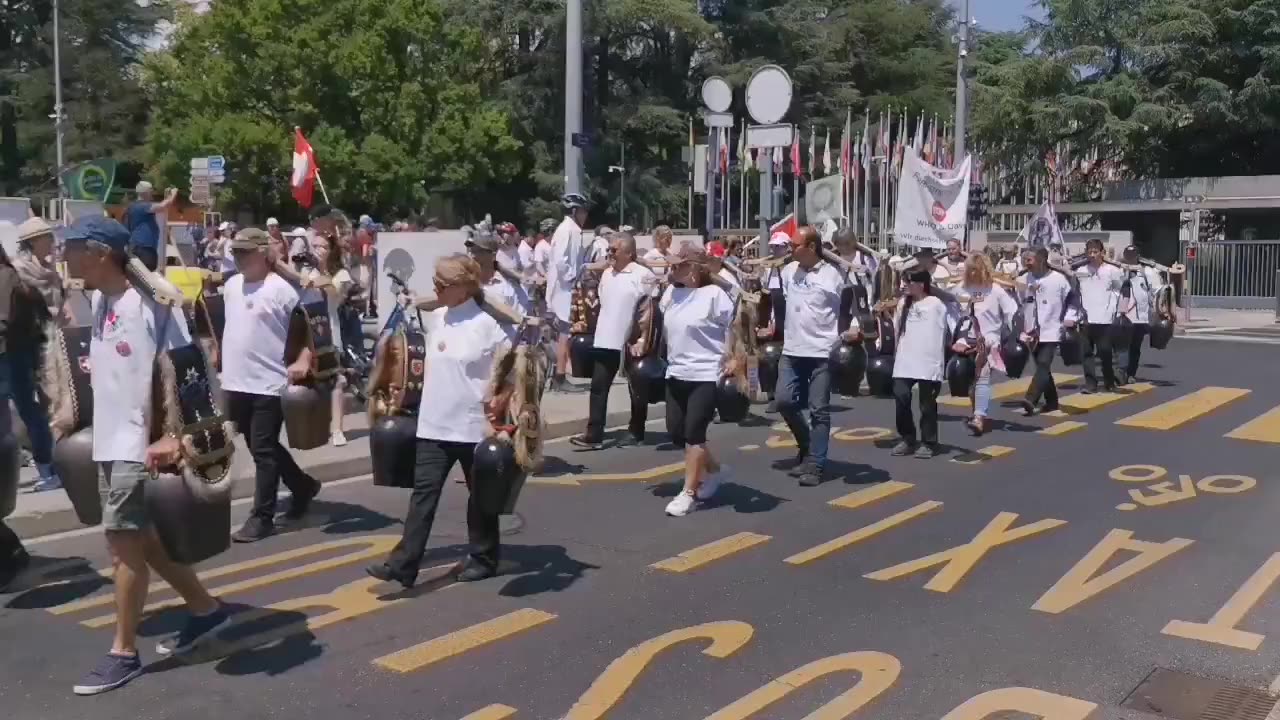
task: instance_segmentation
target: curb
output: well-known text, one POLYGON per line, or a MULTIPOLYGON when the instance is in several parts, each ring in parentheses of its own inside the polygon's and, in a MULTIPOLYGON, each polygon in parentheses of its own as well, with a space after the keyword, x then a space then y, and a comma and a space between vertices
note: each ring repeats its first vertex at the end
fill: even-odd
MULTIPOLYGON (((69 507, 48 512, 28 515, 14 515, 3 520, 23 541, 57 533, 84 528, 76 516, 74 510, 69 507)), ((371 459, 368 455, 361 457, 333 460, 310 465, 303 465, 302 469, 323 484, 352 477, 372 473, 371 459)), ((547 424, 546 430, 547 441, 581 432, 587 419, 583 418, 547 424)), ((254 476, 250 474, 236 475, 232 483, 232 499, 236 500, 252 496, 254 492, 254 476)), ((630 419, 629 410, 607 414, 606 427, 624 424, 630 419)), ((649 407, 660 407, 660 403, 649 407)))

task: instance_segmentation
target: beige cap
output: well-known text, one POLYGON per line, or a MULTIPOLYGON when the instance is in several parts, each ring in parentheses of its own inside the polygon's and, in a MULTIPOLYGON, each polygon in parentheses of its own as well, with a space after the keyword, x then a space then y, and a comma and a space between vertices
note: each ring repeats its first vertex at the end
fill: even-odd
POLYGON ((52 235, 54 231, 54 227, 40 217, 32 217, 18 225, 17 230, 20 241, 27 241, 46 234, 52 235))
POLYGON ((247 228, 237 232, 231 244, 231 249, 236 250, 265 250, 269 247, 270 237, 265 231, 255 228, 247 228))

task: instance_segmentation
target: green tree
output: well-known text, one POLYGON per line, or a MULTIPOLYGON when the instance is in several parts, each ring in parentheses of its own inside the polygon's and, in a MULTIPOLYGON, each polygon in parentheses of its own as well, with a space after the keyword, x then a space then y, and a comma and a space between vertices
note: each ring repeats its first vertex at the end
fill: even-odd
POLYGON ((220 152, 231 166, 219 200, 230 206, 296 216, 302 214, 289 195, 294 126, 300 126, 312 144, 331 201, 352 213, 404 214, 422 208, 431 196, 447 196, 466 203, 490 186, 507 182, 518 168, 520 143, 512 136, 509 117, 491 98, 497 81, 486 36, 479 28, 451 21, 432 0, 218 0, 205 15, 182 15, 168 49, 149 58, 144 79, 156 109, 148 133, 149 159, 154 171, 171 182, 185 184, 190 157, 220 152))

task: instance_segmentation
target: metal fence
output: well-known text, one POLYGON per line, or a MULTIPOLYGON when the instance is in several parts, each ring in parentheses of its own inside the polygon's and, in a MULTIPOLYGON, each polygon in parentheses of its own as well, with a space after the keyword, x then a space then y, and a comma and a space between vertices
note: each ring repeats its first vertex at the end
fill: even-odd
POLYGON ((1196 305, 1204 307, 1251 309, 1269 309, 1276 306, 1277 290, 1277 271, 1280 267, 1280 241, 1217 241, 1190 245, 1183 243, 1182 256, 1187 269, 1188 290, 1196 305))

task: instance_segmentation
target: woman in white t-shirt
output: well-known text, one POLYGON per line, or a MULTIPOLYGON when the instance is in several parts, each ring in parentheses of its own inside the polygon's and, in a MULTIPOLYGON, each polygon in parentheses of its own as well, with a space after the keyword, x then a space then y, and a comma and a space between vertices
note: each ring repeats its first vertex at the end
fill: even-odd
POLYGON ((973 415, 966 423, 976 437, 987 431, 987 417, 991 396, 991 371, 993 367, 1005 373, 1003 360, 999 350, 1006 329, 1010 329, 1020 307, 1012 294, 994 283, 990 260, 984 254, 971 254, 965 262, 963 291, 969 296, 968 308, 973 320, 970 330, 964 337, 956 337, 952 348, 955 352, 965 354, 983 352, 982 356, 976 360, 978 372, 970 397, 973 415))
POLYGON ((916 268, 906 275, 906 295, 900 300, 894 322, 897 338, 893 373, 897 428, 901 439, 891 452, 900 456, 914 453, 917 458, 928 459, 938 454, 938 429, 937 400, 944 374, 945 344, 948 330, 954 323, 953 311, 940 299, 932 295, 932 272, 916 268), (912 388, 919 387, 920 431, 919 444, 911 408, 912 388))
MULTIPOLYGON (((317 266, 304 275, 304 305, 309 301, 305 298, 315 292, 321 294, 326 301, 334 347, 340 351, 344 347, 339 316, 339 306, 345 302, 353 280, 343 261, 342 252, 335 240, 323 234, 318 234, 312 239, 310 249, 317 266)), ((331 444, 338 448, 347 444, 344 428, 346 377, 338 372, 332 394, 331 444)))
POLYGON ((671 259, 671 285, 666 289, 659 303, 667 346, 666 421, 672 444, 685 450, 685 481, 682 491, 666 507, 666 514, 679 517, 693 511, 698 501, 709 500, 726 477, 728 468, 719 464, 706 446, 706 432, 716 412, 716 383, 735 369, 726 365, 729 327, 733 318, 735 304, 726 290, 714 279, 705 250, 686 242, 671 259))

